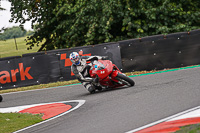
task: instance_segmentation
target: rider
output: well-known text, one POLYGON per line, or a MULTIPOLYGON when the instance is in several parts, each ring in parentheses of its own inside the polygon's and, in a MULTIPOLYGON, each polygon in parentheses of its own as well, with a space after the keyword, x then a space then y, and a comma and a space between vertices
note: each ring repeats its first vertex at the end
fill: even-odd
POLYGON ((75 75, 76 77, 82 84, 90 93, 94 93, 95 92, 95 88, 93 84, 91 83, 96 83, 98 82, 98 78, 91 78, 89 74, 90 67, 92 66, 92 63, 87 64, 88 61, 101 60, 105 60, 109 58, 106 56, 81 56, 81 58, 77 52, 72 52, 69 57, 72 63, 71 70, 75 75))

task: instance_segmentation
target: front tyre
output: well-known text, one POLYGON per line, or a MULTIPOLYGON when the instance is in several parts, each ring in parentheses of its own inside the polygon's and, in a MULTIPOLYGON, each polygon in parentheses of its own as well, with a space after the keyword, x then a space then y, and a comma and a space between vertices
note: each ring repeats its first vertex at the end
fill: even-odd
POLYGON ((125 75, 124 75, 120 73, 118 73, 118 75, 116 77, 119 81, 126 85, 130 87, 135 85, 135 82, 130 78, 125 75))
POLYGON ((0 94, 0 102, 2 102, 3 98, 0 94))
POLYGON ((94 86, 90 86, 88 89, 88 91, 91 93, 89 94, 94 94, 95 93, 95 89, 94 86))

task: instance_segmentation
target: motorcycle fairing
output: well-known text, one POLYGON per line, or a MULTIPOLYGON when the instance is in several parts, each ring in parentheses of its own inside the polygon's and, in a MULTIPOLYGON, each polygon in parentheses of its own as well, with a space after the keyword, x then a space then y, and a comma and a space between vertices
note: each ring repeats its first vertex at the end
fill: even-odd
POLYGON ((93 79, 94 78, 97 76, 99 77, 99 83, 103 86, 114 88, 119 87, 124 85, 122 84, 117 83, 119 82, 115 77, 119 74, 117 73, 121 73, 121 72, 116 65, 111 62, 112 61, 106 60, 97 60, 99 61, 95 61, 92 66, 90 70, 90 75, 93 79))

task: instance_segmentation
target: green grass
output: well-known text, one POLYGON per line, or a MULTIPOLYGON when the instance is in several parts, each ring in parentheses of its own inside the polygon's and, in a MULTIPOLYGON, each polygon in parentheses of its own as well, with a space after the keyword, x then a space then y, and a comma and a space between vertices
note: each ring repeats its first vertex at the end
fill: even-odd
POLYGON ((42 116, 41 114, 36 114, 36 115, 25 113, 24 114, 20 113, 0 113, 0 133, 10 133, 26 127, 37 123, 43 121, 42 116))
MULTIPOLYGON (((16 42, 17 44, 18 50, 16 50, 15 40, 13 39, 9 39, 5 41, 0 41, 0 58, 14 56, 21 56, 23 54, 37 52, 40 47, 39 47, 36 46, 29 50, 27 50, 28 46, 26 45, 26 41, 24 40, 28 37, 23 37, 19 38, 16 38, 16 42)), ((39 46, 42 44, 40 42, 39 46)))
POLYGON ((176 133, 200 133, 200 124, 193 124, 195 125, 190 125, 182 127, 181 128, 180 130, 175 132, 176 133))

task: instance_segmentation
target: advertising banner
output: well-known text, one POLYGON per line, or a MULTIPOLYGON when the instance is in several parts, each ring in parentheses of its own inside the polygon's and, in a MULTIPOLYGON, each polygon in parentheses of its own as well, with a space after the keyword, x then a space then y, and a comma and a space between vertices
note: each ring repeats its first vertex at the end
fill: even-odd
POLYGON ((40 55, 42 56, 28 57, 13 59, 5 61, 0 61, 0 89, 3 89, 12 88, 30 85, 36 84, 47 83, 49 82, 49 60, 47 55, 40 55))

